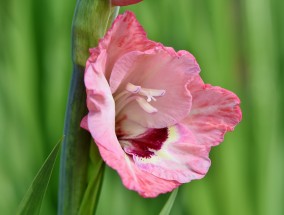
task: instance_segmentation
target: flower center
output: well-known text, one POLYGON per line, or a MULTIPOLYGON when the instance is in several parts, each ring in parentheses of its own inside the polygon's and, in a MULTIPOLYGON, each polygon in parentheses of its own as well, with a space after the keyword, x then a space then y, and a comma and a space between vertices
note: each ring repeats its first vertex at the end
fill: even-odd
POLYGON ((135 155, 142 158, 149 158, 151 157, 156 153, 154 152, 160 150, 165 141, 168 139, 168 129, 166 126, 165 128, 157 129, 150 129, 146 132, 138 137, 132 138, 121 137, 119 138, 120 142, 125 141, 122 145, 123 148, 126 153, 129 154, 135 155))
POLYGON ((129 82, 126 86, 126 91, 127 91, 132 94, 136 94, 139 95, 135 98, 137 102, 142 109, 148 113, 154 113, 158 111, 157 109, 153 107, 150 103, 152 100, 156 102, 156 98, 154 97, 160 97, 164 95, 165 94, 165 90, 153 89, 142 88, 141 86, 137 86, 130 83, 129 82), (145 96, 146 98, 146 99, 144 98, 145 96))

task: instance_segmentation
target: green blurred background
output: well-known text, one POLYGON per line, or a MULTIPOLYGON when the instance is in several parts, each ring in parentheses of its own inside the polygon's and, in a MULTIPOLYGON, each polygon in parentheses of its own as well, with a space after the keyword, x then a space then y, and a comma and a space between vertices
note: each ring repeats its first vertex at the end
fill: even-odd
MULTIPOLYGON (((141 3, 129 7, 121 8, 121 12, 127 9, 134 11, 151 39, 173 47, 177 50, 186 49, 195 55, 202 69, 201 75, 206 83, 221 86, 234 92, 240 97, 242 102, 243 120, 234 132, 226 135, 224 143, 211 151, 212 166, 205 179, 182 185, 171 214, 188 215, 284 215, 284 149, 283 140, 284 116, 283 112, 284 98, 284 0, 189 0, 161 1, 145 0, 141 3)), ((0 1, 0 214, 15 214, 17 206, 39 168, 51 149, 62 135, 65 109, 72 67, 71 63, 70 44, 71 21, 76 0, 24 0, 0 1)), ((116 172, 107 168, 98 210, 99 215, 144 215, 158 214, 169 195, 163 195, 156 199, 143 199, 135 193, 124 188, 116 172)), ((56 214, 57 200, 58 172, 58 161, 42 209, 42 214, 49 215, 56 214)))

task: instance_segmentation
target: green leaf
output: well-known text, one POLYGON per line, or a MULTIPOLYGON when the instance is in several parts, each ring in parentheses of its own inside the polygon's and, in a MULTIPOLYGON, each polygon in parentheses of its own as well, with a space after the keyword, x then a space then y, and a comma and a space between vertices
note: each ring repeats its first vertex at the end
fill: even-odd
POLYGON ((78 215, 92 215, 95 213, 97 206, 98 200, 100 195, 100 191, 102 186, 104 170, 105 165, 101 158, 100 157, 97 146, 93 141, 91 144, 90 153, 89 174, 88 185, 83 198, 79 211, 78 215))
POLYGON ((169 215, 172 207, 173 205, 178 192, 178 188, 176 188, 171 194, 169 198, 161 211, 159 215, 169 215))
POLYGON ((17 215, 34 215, 39 214, 41 207, 42 201, 47 189, 47 188, 52 172, 56 159, 57 155, 61 145, 61 139, 55 146, 47 158, 34 179, 32 183, 21 202, 19 207, 18 210, 17 215))

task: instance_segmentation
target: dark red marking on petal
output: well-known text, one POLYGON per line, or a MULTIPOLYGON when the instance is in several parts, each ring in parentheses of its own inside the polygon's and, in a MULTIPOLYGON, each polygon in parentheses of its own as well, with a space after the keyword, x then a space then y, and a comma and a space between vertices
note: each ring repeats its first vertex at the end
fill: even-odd
POLYGON ((168 137, 168 129, 166 126, 165 128, 157 129, 151 129, 146 132, 143 134, 135 138, 127 139, 122 138, 121 140, 125 140, 131 143, 131 147, 127 148, 127 153, 136 155, 137 156, 144 158, 150 158, 155 153, 151 150, 160 150, 163 144, 167 139, 168 137))
POLYGON ((127 119, 126 115, 124 115, 120 116, 120 117, 116 119, 116 135, 118 139, 122 139, 125 135, 126 137, 126 135, 122 128, 121 127, 121 123, 125 120, 127 119))

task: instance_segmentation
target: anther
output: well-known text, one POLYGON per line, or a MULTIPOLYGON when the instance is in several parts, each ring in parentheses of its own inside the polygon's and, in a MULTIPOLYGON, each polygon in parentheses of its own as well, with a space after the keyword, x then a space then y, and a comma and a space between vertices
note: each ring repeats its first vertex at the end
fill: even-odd
POLYGON ((132 93, 137 93, 141 90, 141 86, 137 86, 130 83, 129 82, 126 86, 126 90, 132 93))

